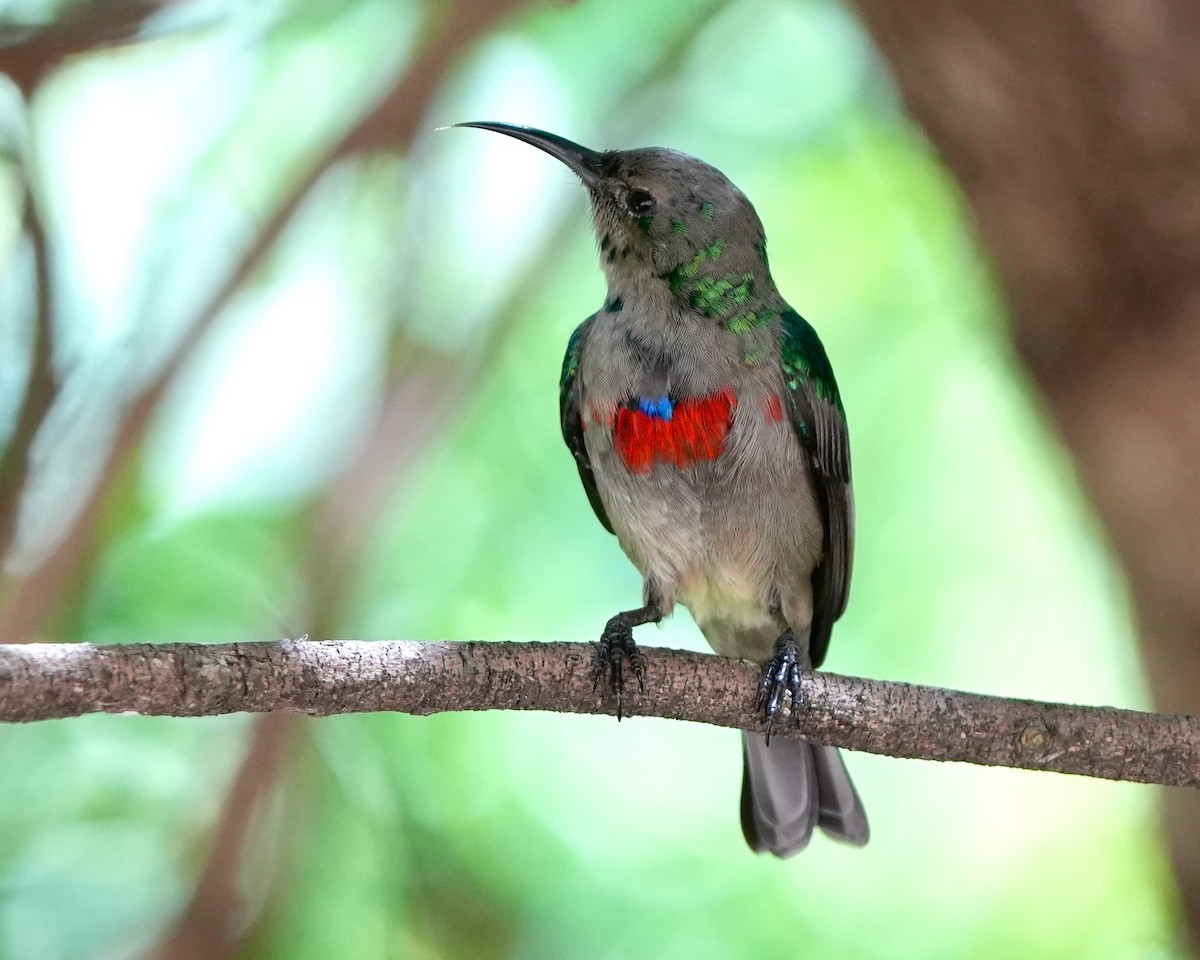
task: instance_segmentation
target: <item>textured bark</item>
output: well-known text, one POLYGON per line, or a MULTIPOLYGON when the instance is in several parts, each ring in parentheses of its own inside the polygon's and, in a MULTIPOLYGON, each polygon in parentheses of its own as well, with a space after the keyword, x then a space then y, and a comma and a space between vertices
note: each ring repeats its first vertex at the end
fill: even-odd
MULTIPOLYGON (((453 710, 519 709, 579 713, 614 713, 611 699, 593 689, 590 644, 321 641, 287 640, 272 643, 127 645, 110 646, 35 644, 0 646, 0 721, 23 722, 100 712, 193 717, 236 712, 294 711, 317 716, 366 711, 392 711, 423 715, 453 710)), ((1187 786, 1200 785, 1200 722, 1194 718, 1007 699, 821 673, 805 678, 805 703, 795 726, 782 722, 774 732, 885 755, 1056 771, 1113 779, 1187 786)), ((759 670, 754 664, 700 654, 643 647, 646 664, 645 691, 627 690, 625 713, 681 719, 735 728, 758 729, 754 700, 759 670)))
MULTIPOLYGON (((859 0, 861 14, 889 62, 909 107, 963 187, 1010 307, 1014 342, 1069 450, 1131 585, 1147 671, 1159 709, 1200 714, 1200 58, 1200 6, 1185 0, 1105 0, 1068 2, 940 0, 917 4, 859 0)), ((1166 798, 1170 845, 1193 936, 1200 932, 1200 793, 1171 791, 1166 798)))

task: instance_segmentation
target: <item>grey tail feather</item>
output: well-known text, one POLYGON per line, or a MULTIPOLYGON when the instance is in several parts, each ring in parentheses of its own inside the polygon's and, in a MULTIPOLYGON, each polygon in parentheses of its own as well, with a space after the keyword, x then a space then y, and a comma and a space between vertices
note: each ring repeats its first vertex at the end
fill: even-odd
POLYGON ((741 822, 747 843, 757 852, 768 851, 781 858, 793 855, 806 847, 816 826, 832 837, 857 846, 865 845, 869 838, 869 827, 864 809, 838 750, 827 746, 777 737, 769 747, 761 734, 743 733, 744 775, 741 802, 741 822))

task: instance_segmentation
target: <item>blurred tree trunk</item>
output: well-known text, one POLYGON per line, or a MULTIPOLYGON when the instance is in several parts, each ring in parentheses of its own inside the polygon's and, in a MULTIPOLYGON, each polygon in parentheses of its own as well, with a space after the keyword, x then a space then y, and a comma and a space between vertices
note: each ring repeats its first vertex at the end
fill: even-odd
MULTIPOLYGON (((894 72, 907 104, 957 178, 973 210, 1010 309, 1013 340, 1070 452, 1130 583, 1148 676, 1160 711, 1200 714, 1200 55, 1200 6, 1183 0, 1076 0, 1072 2, 941 0, 912 4, 859 0, 861 14, 894 72)), ((1193 944, 1200 938, 1200 792, 1170 789, 1164 796, 1169 843, 1193 944)))

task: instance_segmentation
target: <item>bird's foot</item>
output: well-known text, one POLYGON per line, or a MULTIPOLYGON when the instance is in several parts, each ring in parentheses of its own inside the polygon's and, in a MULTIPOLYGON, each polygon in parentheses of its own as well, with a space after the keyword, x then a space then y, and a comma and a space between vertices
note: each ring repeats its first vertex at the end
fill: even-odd
POLYGON ((596 647, 593 665, 593 690, 607 672, 610 688, 616 699, 618 721, 623 717, 623 698, 626 662, 638 682, 639 689, 643 689, 644 663, 632 635, 633 625, 629 616, 623 613, 615 616, 609 620, 596 647))
POLYGON ((793 717, 798 721, 798 711, 802 698, 801 684, 802 674, 802 663, 798 643, 792 630, 788 629, 782 633, 775 643, 772 657, 765 663, 758 688, 757 708, 762 712, 766 725, 765 737, 768 745, 776 718, 782 713, 786 695, 790 700, 790 707, 793 717))

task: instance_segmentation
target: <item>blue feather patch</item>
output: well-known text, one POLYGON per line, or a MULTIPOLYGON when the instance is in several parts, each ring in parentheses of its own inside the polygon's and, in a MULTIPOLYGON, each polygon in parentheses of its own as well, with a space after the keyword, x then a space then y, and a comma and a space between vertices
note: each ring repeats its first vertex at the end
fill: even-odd
POLYGON ((674 406, 668 395, 651 398, 647 397, 639 397, 637 403, 638 410, 647 416, 667 421, 671 421, 674 406))

